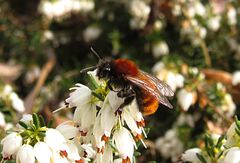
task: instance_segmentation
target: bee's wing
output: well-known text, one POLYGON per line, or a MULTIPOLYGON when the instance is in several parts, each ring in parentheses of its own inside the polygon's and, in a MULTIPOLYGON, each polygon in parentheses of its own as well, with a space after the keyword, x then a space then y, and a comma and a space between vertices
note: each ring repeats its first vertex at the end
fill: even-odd
POLYGON ((173 108, 169 101, 168 100, 158 89, 155 82, 152 81, 151 78, 150 78, 143 73, 139 74, 141 75, 135 76, 128 76, 130 75, 125 76, 125 78, 135 85, 152 95, 162 104, 170 108, 173 108))
POLYGON ((145 75, 147 78, 151 79, 151 83, 152 81, 156 86, 158 90, 162 95, 170 97, 174 95, 174 93, 170 87, 170 86, 165 83, 156 77, 150 74, 149 74, 146 72, 140 70, 141 74, 145 75))

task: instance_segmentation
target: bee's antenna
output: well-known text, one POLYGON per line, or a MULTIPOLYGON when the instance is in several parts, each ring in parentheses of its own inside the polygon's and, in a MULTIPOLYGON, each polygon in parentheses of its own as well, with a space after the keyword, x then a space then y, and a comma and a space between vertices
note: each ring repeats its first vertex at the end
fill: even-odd
POLYGON ((103 60, 102 59, 99 55, 93 48, 93 47, 90 48, 91 50, 99 60, 103 60))
POLYGON ((83 73, 87 71, 91 71, 97 68, 95 67, 97 66, 90 66, 92 67, 88 67, 81 70, 80 73, 83 73))

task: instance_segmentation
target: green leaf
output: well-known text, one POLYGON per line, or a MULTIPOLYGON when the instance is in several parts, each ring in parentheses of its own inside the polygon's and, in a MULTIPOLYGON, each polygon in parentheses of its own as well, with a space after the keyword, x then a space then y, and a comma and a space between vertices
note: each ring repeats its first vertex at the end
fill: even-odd
POLYGON ((39 118, 37 114, 35 112, 32 116, 33 120, 33 123, 36 127, 37 130, 40 126, 39 118))
POLYGON ((45 120, 44 119, 42 115, 39 115, 40 125, 42 127, 46 126, 45 120))
POLYGON ((217 142, 216 147, 216 148, 220 148, 222 146, 222 142, 225 137, 225 135, 221 135, 217 142))
POLYGON ((206 159, 205 159, 201 154, 197 153, 196 154, 199 160, 203 163, 207 163, 206 159))
POLYGON ((19 125, 26 129, 28 129, 28 125, 25 123, 21 121, 17 122, 19 123, 19 125))
POLYGON ((54 122, 52 118, 48 123, 47 126, 49 128, 51 128, 53 126, 53 122, 54 122))

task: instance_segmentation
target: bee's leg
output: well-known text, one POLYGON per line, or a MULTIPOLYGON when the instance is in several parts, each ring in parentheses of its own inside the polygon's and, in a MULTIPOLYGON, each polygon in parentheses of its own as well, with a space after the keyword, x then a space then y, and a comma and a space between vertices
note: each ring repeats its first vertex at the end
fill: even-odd
POLYGON ((122 96, 120 97, 125 97, 124 101, 119 107, 116 111, 115 114, 120 114, 122 113, 122 109, 126 106, 128 105, 134 100, 135 96, 135 92, 131 89, 130 89, 126 92, 121 92, 123 91, 118 92, 118 97, 122 96))

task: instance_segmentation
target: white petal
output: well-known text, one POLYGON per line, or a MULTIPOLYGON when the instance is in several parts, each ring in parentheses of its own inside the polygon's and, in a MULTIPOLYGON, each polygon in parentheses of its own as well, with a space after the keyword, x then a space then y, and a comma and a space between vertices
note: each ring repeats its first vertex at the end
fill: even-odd
POLYGON ((67 144, 69 148, 68 158, 73 161, 80 160, 81 158, 79 154, 77 145, 72 142, 71 143, 67 143, 67 144))
POLYGON ((76 87, 70 89, 75 91, 71 92, 73 93, 70 93, 70 97, 66 99, 66 101, 69 105, 70 109, 72 107, 79 107, 85 104, 90 102, 91 98, 91 90, 87 87, 81 84, 76 84, 76 87))
POLYGON ((4 113, 0 112, 0 127, 2 127, 6 125, 5 119, 3 114, 4 113))
POLYGON ((105 103, 105 106, 104 104, 102 109, 101 116, 101 126, 104 130, 105 135, 109 137, 110 137, 111 131, 114 125, 116 119, 115 115, 114 110, 110 105, 109 103, 105 103))
POLYGON ((2 138, 1 144, 3 145, 2 154, 4 158, 7 157, 9 157, 15 154, 19 150, 22 145, 22 137, 17 133, 14 132, 8 135, 3 139, 2 138))
POLYGON ((78 131, 78 129, 72 125, 74 124, 72 123, 68 121, 68 122, 61 123, 61 124, 56 127, 56 128, 66 139, 70 139, 75 137, 77 135, 78 131))
POLYGON ((118 150, 120 156, 124 159, 128 158, 127 157, 131 160, 133 156, 134 148, 135 143, 131 135, 127 129, 123 127, 121 127, 121 128, 115 131, 113 135, 113 141, 115 145, 117 150, 118 150))
POLYGON ((108 100, 110 104, 110 105, 114 111, 116 111, 124 101, 124 99, 119 97, 118 97, 116 92, 110 91, 107 96, 105 100, 108 100))
POLYGON ((240 148, 236 147, 233 147, 229 149, 224 159, 224 162, 229 163, 239 163, 240 161, 240 148))
POLYGON ((193 149, 189 149, 185 151, 182 155, 182 160, 188 162, 201 163, 201 162, 198 158, 196 154, 199 153, 201 153, 201 149, 197 148, 191 148, 193 149))
POLYGON ((17 162, 22 163, 35 163, 35 159, 33 149, 33 147, 29 145, 25 144, 19 149, 19 150, 17 154, 17 162))
POLYGON ((37 142, 34 147, 33 152, 34 150, 34 154, 38 162, 39 163, 50 163, 52 155, 52 153, 50 149, 46 143, 42 142, 37 142))
POLYGON ((193 93, 188 91, 184 89, 182 89, 178 92, 177 96, 178 100, 178 103, 184 111, 187 111, 192 104, 193 104, 194 98, 193 93))
POLYGON ((12 106, 16 111, 20 112, 24 112, 25 111, 25 107, 23 102, 18 96, 16 93, 12 92, 10 95, 10 98, 12 102, 12 106))
POLYGON ((48 129, 46 132, 46 135, 44 139, 44 142, 51 148, 55 150, 61 150, 66 142, 65 138, 64 137, 58 130, 54 129, 50 129, 52 128, 48 129))

